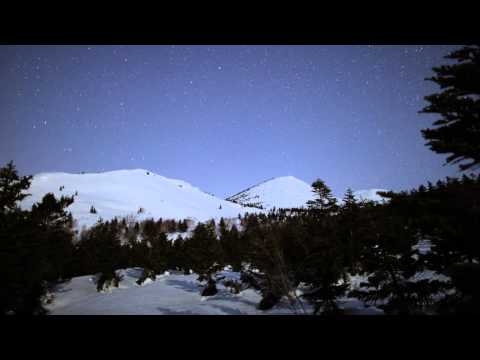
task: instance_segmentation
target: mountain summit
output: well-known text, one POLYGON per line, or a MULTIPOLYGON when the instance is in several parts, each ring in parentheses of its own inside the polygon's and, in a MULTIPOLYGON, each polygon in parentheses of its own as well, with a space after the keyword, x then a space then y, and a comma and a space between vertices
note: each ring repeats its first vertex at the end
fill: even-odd
POLYGON ((283 208, 295 208, 305 206, 307 201, 313 199, 312 187, 303 181, 292 176, 285 176, 270 179, 248 188, 234 195, 227 198, 226 200, 245 206, 255 207, 260 209, 283 208))

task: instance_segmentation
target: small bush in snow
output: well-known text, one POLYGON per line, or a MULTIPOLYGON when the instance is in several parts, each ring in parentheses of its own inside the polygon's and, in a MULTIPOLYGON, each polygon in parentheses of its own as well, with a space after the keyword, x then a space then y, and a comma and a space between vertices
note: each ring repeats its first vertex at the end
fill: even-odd
POLYGON ((201 296, 211 296, 215 295, 218 291, 218 290, 216 287, 216 283, 213 279, 209 278, 206 285, 202 291, 201 296))
POLYGON ((156 279, 156 276, 154 271, 150 269, 145 268, 144 270, 143 268, 142 276, 135 282, 139 285, 141 285, 149 278, 153 281, 157 280, 156 279))
POLYGON ((223 284, 224 286, 230 289, 230 291, 234 294, 239 294, 242 288, 242 284, 243 283, 232 280, 227 280, 223 282, 223 284))
POLYGON ((97 277, 96 283, 97 287, 97 291, 100 292, 106 290, 111 287, 118 287, 120 281, 122 280, 123 276, 121 276, 114 272, 115 273, 100 273, 97 277))
POLYGON ((280 296, 275 294, 272 292, 267 292, 262 298, 259 304, 258 305, 258 309, 261 310, 268 310, 272 308, 278 303, 281 298, 280 296))

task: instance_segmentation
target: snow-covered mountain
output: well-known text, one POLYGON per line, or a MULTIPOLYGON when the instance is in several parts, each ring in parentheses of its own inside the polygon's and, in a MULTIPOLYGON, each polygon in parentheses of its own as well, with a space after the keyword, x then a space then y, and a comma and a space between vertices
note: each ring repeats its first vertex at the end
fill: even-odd
POLYGON ((35 203, 40 201, 45 194, 51 192, 57 197, 64 195, 69 196, 77 194, 74 202, 68 209, 77 221, 79 227, 92 225, 100 218, 107 220, 117 217, 122 217, 131 215, 140 220, 145 218, 184 219, 190 218, 197 221, 205 221, 212 218, 233 218, 248 211, 251 213, 259 210, 244 207, 208 194, 184 181, 167 178, 142 169, 122 170, 100 173, 71 174, 67 173, 42 173, 34 176, 30 187, 27 192, 31 194, 20 203, 21 208, 30 208, 35 203), (96 214, 89 213, 92 205, 97 210, 96 214), (141 207, 144 212, 138 213, 141 207))
POLYGON ((228 201, 246 206, 251 206, 265 209, 278 208, 292 208, 301 207, 305 205, 307 201, 312 199, 313 195, 311 186, 303 181, 291 176, 278 177, 264 181, 227 198, 228 201))
MULTIPOLYGON (((58 173, 41 173, 34 176, 30 187, 26 193, 32 194, 19 204, 23 209, 29 209, 34 203, 39 202, 46 193, 53 193, 56 197, 76 195, 74 202, 69 208, 79 228, 92 225, 100 219, 109 220, 115 217, 132 216, 139 220, 147 218, 182 219, 191 219, 195 221, 224 218, 236 218, 239 214, 260 212, 274 208, 292 208, 305 206, 306 202, 315 196, 310 185, 292 176, 279 177, 268 180, 251 187, 225 200, 204 192, 182 180, 170 179, 143 169, 121 170, 100 173, 84 173, 80 174, 58 173), (92 206, 96 209, 96 214, 89 213, 92 206)), ((354 193, 359 200, 363 199, 380 200, 380 196, 376 195, 377 188, 370 190, 361 190, 354 193)))
MULTIPOLYGON (((314 194, 310 185, 303 181, 292 176, 286 176, 273 178, 253 186, 227 198, 227 200, 238 204, 265 209, 280 208, 298 208, 306 206, 307 201, 314 199, 314 194)), ((362 190, 354 191, 354 196, 359 200, 365 200, 382 201, 382 199, 377 193, 377 191, 386 191, 383 189, 371 189, 367 190, 362 190)), ((336 199, 341 202, 341 198, 336 199)))

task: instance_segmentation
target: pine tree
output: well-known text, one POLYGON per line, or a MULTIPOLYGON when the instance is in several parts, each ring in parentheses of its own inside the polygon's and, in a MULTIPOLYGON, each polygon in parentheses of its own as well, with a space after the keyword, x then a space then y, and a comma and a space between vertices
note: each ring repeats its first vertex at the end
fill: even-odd
POLYGON ((330 214, 337 210, 336 199, 332 194, 330 188, 321 179, 317 179, 312 185, 312 186, 316 199, 307 201, 307 205, 310 210, 313 210, 317 213, 326 214, 330 214))
POLYGON ((137 266, 143 266, 152 270, 156 274, 160 274, 168 269, 168 259, 171 254, 171 246, 165 233, 159 231, 153 219, 150 219, 145 221, 143 225, 142 236, 143 242, 147 252, 145 254, 146 258, 142 260, 142 264, 139 263, 137 266))
POLYGON ((384 194, 389 200, 387 204, 368 205, 362 209, 362 222, 368 225, 369 231, 361 234, 361 269, 368 277, 367 281, 360 284, 360 288, 353 291, 349 294, 369 303, 378 304, 388 314, 410 315, 424 312, 427 306, 433 305, 435 296, 444 288, 440 281, 428 279, 416 280, 415 275, 427 270, 427 263, 424 256, 414 247, 422 237, 418 225, 424 219, 418 220, 419 213, 415 195, 407 192, 396 193, 390 192, 384 194))
POLYGON ((56 281, 60 279, 64 279, 71 274, 70 268, 70 264, 73 254, 73 245, 72 240, 74 233, 72 228, 73 224, 73 219, 71 214, 65 209, 73 203, 73 197, 67 197, 63 196, 58 200, 50 192, 43 197, 42 202, 32 205, 32 219, 36 225, 37 229, 36 235, 43 244, 46 258, 47 259, 44 279, 50 281, 56 281))
POLYGON ((357 204, 355 197, 351 188, 348 188, 344 196, 343 201, 344 207, 349 208, 355 207, 357 204))
POLYGON ((357 203, 352 190, 348 188, 344 196, 342 206, 340 207, 338 223, 338 232, 339 240, 342 244, 344 248, 344 253, 346 265, 351 273, 356 273, 358 270, 358 258, 361 245, 361 235, 364 225, 361 219, 361 204, 357 203))
POLYGON ((118 285, 119 279, 115 271, 127 264, 122 263, 123 257, 123 250, 120 241, 120 228, 117 222, 108 223, 100 220, 91 228, 82 234, 82 237, 79 243, 77 252, 78 256, 82 258, 82 267, 83 275, 99 273, 100 276, 97 282, 97 290, 100 291, 107 285, 113 284, 113 286, 118 285))
POLYGON ((456 60, 456 63, 433 68, 436 75, 427 79, 438 84, 442 91, 424 98, 431 103, 420 112, 427 113, 437 113, 442 117, 433 123, 436 128, 422 130, 423 137, 427 140, 427 144, 432 151, 442 154, 451 154, 446 158, 447 163, 455 164, 459 163, 460 170, 467 170, 473 168, 477 168, 480 163, 480 45, 472 45, 453 52, 446 56, 447 59, 456 60), (471 161, 466 163, 463 161, 471 161))
POLYGON ((8 211, 12 211, 17 210, 18 206, 17 202, 18 202, 30 195, 23 192, 30 187, 32 176, 19 177, 13 162, 11 161, 4 167, 0 169, 0 212, 4 213, 8 211))
POLYGON ((63 198, 58 202, 52 194, 47 194, 40 203, 34 205, 32 211, 22 210, 18 207, 18 202, 28 195, 24 192, 30 187, 31 176, 19 177, 12 161, 5 167, 0 169, 0 271, 2 278, 0 285, 0 312, 4 313, 12 311, 16 314, 41 314, 45 312, 41 303, 41 298, 45 293, 48 280, 56 280, 60 277, 65 277, 66 270, 64 264, 68 262, 71 248, 72 234, 69 230, 71 223, 71 215, 67 214, 64 210, 73 200, 69 198, 63 198))
POLYGON ((230 256, 230 261, 232 268, 232 270, 238 272, 242 270, 242 262, 244 255, 245 257, 245 252, 244 245, 240 238, 238 229, 234 224, 229 232, 228 240, 229 244, 230 256))
POLYGON ((222 247, 223 261, 226 265, 230 265, 232 268, 232 270, 237 272, 241 271, 242 265, 242 258, 245 254, 244 250, 242 247, 242 242, 239 238, 239 233, 237 228, 234 224, 230 230, 227 227, 223 218, 222 217, 219 223, 220 242, 222 247))
POLYGON ((222 254, 221 251, 221 246, 216 236, 214 222, 209 222, 205 224, 199 223, 194 230, 192 237, 186 241, 187 254, 191 263, 192 270, 199 275, 199 281, 207 280, 207 285, 202 292, 202 296, 206 296, 213 295, 216 291, 215 281, 212 275, 222 268, 221 263, 222 254))
POLYGON ((188 231, 188 223, 186 219, 183 219, 185 220, 179 222, 178 229, 179 230, 177 231, 184 232, 188 231))
POLYGON ((189 240, 184 240, 179 234, 174 242, 172 248, 172 252, 173 254, 171 258, 172 263, 171 268, 176 268, 183 271, 185 275, 189 275, 192 268, 192 262, 189 255, 188 244, 189 240))
POLYGON ((341 215, 335 213, 321 216, 317 216, 309 213, 302 223, 302 232, 306 248, 304 257, 299 263, 299 267, 297 271, 298 281, 306 284, 308 289, 303 296, 314 306, 314 314, 320 313, 323 315, 339 315, 341 312, 337 304, 337 298, 344 294, 348 286, 346 275, 346 271, 351 264, 347 245, 349 239, 347 236, 343 240, 341 230, 346 230, 341 225, 341 215))

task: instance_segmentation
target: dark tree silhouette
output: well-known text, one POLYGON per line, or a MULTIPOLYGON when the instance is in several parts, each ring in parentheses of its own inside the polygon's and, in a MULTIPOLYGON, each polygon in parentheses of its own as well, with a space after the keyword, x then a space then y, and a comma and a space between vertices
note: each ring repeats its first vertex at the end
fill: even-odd
POLYGON ((445 163, 458 164, 461 171, 478 168, 480 161, 480 45, 473 45, 464 47, 447 55, 447 59, 456 60, 456 63, 432 68, 436 75, 426 79, 436 83, 441 87, 441 92, 424 97, 430 104, 420 112, 425 113, 436 113, 442 117, 432 124, 437 127, 422 130, 422 134, 431 150, 441 154, 449 154, 445 163))
POLYGON ((4 167, 0 169, 0 212, 4 213, 4 212, 18 209, 17 208, 17 202, 22 200, 29 195, 23 191, 30 187, 32 176, 19 177, 12 161, 4 167))
POLYGON ((337 209, 336 200, 332 193, 330 188, 321 179, 317 179, 312 185, 313 191, 315 194, 316 198, 307 202, 309 209, 314 210, 323 214, 329 214, 337 209))
POLYGON ((202 296, 208 296, 213 295, 217 291, 213 277, 213 274, 222 268, 220 264, 222 256, 222 251, 220 242, 216 236, 214 222, 208 222, 207 224, 199 223, 194 230, 193 235, 186 243, 187 247, 187 255, 191 263, 192 270, 199 275, 199 281, 206 280, 207 284, 202 292, 202 296))
POLYGON ((65 278, 66 266, 69 262, 72 249, 71 215, 65 212, 65 208, 73 202, 72 198, 62 197, 59 201, 51 194, 46 194, 40 203, 34 204, 31 211, 23 210, 18 206, 18 202, 27 196, 25 192, 29 188, 31 181, 31 176, 19 177, 12 161, 6 166, 0 169, 0 271, 2 278, 0 285, 0 313, 29 314, 40 314, 45 312, 41 300, 47 289, 47 281, 53 281, 61 278, 65 278))

